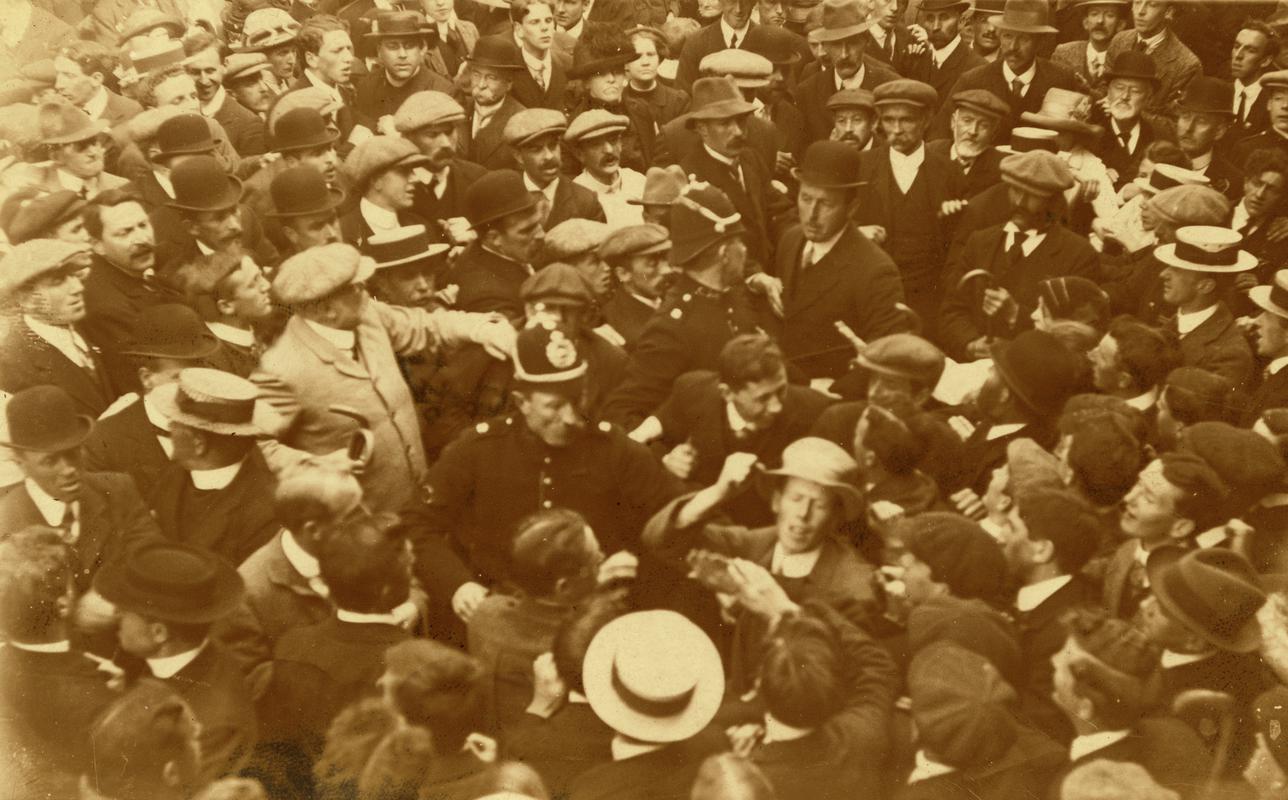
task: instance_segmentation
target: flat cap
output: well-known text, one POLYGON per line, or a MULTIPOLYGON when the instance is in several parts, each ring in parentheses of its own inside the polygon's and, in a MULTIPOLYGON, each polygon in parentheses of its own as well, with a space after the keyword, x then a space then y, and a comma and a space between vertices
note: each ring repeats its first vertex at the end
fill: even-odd
POLYGON ((1225 195, 1210 186, 1194 185, 1180 185, 1160 191, 1145 202, 1150 210, 1178 227, 1197 225, 1225 225, 1231 220, 1232 205, 1225 195))
POLYGON ((235 53, 229 56, 225 62, 223 82, 226 84, 250 77, 271 70, 271 65, 265 55, 257 52, 251 53, 235 53))
POLYGON ((871 91, 864 89, 845 89, 835 93, 827 100, 827 107, 833 111, 844 108, 857 108, 875 112, 875 98, 871 91))
POLYGON ((343 163, 345 171, 356 186, 365 188, 366 183, 377 174, 396 166, 428 165, 429 159, 421 153, 411 141, 395 136, 378 135, 367 139, 355 147, 343 163))
POLYGON ((278 122, 286 113, 301 107, 313 109, 323 116, 337 112, 341 106, 325 88, 316 86, 308 86, 303 88, 288 91, 280 95, 269 111, 267 128, 270 135, 275 133, 278 122))
POLYGON ((599 256, 607 261, 626 257, 667 252, 671 247, 669 231, 662 225, 648 223, 623 227, 614 230, 605 237, 599 248, 599 256))
POLYGON ((910 79, 896 79, 877 86, 873 91, 875 105, 879 106, 891 104, 911 104, 927 109, 934 109, 938 103, 938 95, 934 88, 926 83, 910 79))
POLYGON ((955 106, 965 108, 998 118, 1008 118, 1011 113, 1010 105, 993 93, 983 89, 969 89, 952 95, 952 100, 955 106))
POLYGON ((555 261, 577 257, 598 249, 609 232, 609 227, 606 223, 582 218, 570 218, 554 226, 545 234, 543 247, 548 261, 555 261))
POLYGON ((910 333, 896 333, 873 340, 858 356, 858 363, 866 369, 882 374, 912 380, 923 386, 936 386, 945 368, 946 359, 942 351, 928 340, 910 333))
POLYGON ((1016 700, 1015 692, 988 659, 951 641, 939 641, 924 648, 913 658, 908 671, 908 689, 912 702, 912 713, 922 745, 949 766, 967 768, 1000 758, 1017 738, 1016 727, 1008 707, 1016 700))
POLYGON ((41 194, 23 198, 16 194, 4 203, 7 211, 10 202, 16 202, 16 207, 4 222, 4 231, 10 243, 16 245, 52 232, 53 228, 79 214, 87 204, 77 193, 69 190, 61 190, 56 192, 41 194))
POLYGON ((699 69, 701 76, 732 77, 740 88, 758 88, 767 86, 774 67, 772 62, 764 56, 747 50, 737 48, 721 50, 710 54, 701 59, 699 69))
POLYGON ((1038 195, 1050 196, 1071 188, 1075 181, 1068 167, 1060 157, 1054 154, 1039 150, 1006 156, 1000 163, 999 167, 1004 181, 1009 184, 1038 195))
POLYGON ((540 137, 554 133, 562 135, 569 127, 568 119, 562 112, 546 108, 537 107, 523 110, 510 117, 503 130, 503 138, 506 144, 512 147, 522 146, 540 137))
POLYGON ((426 127, 460 122, 464 121, 466 117, 464 108, 450 96, 442 92, 430 90, 413 93, 400 105, 394 116, 395 129, 401 133, 405 133, 426 127))
POLYGON ((375 272, 374 260, 361 255, 355 247, 342 243, 333 243, 310 248, 289 258, 280 265, 272 283, 272 293, 277 301, 286 305, 295 305, 321 299, 346 286, 364 282, 375 272))
POLYGON ((566 305, 589 306, 594 303, 594 290, 586 278, 576 268, 564 263, 556 262, 550 264, 527 278, 520 287, 520 298, 526 303, 542 303, 566 305))
POLYGON ((33 239, 15 246, 0 262, 0 299, 11 297, 15 291, 41 276, 59 269, 73 260, 90 252, 88 245, 51 239, 33 239))
POLYGON ((1288 70, 1279 70, 1266 73, 1261 76, 1260 82, 1264 87, 1283 88, 1288 88, 1288 70))
POLYGON ((624 131, 630 126, 630 118, 602 109, 591 109, 580 114, 570 123, 563 139, 570 144, 624 131))

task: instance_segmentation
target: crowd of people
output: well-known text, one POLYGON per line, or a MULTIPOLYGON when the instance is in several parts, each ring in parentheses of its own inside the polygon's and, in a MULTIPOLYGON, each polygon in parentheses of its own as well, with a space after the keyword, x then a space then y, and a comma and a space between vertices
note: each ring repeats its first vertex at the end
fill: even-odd
POLYGON ((1288 3, 1254 0, 3 0, 0 32, 0 797, 93 800, 438 800, 509 799, 1286 800, 1288 784, 1288 3))

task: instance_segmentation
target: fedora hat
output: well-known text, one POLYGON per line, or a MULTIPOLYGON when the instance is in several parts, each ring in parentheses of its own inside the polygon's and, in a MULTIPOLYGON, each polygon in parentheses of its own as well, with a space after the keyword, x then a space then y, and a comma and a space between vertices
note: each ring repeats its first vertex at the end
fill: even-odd
POLYGON ((714 719, 725 689, 724 671, 719 652, 704 631, 683 616, 669 609, 632 612, 609 622, 595 634, 584 656, 583 670, 586 697, 597 717, 618 733, 643 742, 658 743, 680 742, 697 734, 714 719))
POLYGON ((149 307, 140 312, 133 325, 132 340, 120 351, 124 355, 190 360, 198 360, 210 355, 220 348, 219 341, 190 306, 178 303, 164 303, 149 307))
POLYGON ((672 242, 671 262, 679 267, 686 264, 710 247, 745 232, 740 215, 726 195, 717 187, 705 182, 693 181, 686 185, 679 195, 670 205, 670 226, 672 242))
POLYGON ((1198 185, 1205 186, 1210 183, 1209 179, 1201 173, 1170 164, 1159 163, 1155 165, 1148 177, 1139 177, 1133 180, 1134 184, 1151 195, 1176 186, 1187 185, 1198 185))
POLYGON ((1188 83, 1178 106, 1183 110, 1234 117, 1234 88, 1231 82, 1215 77, 1200 75, 1188 83))
POLYGON ((161 122, 156 131, 156 143, 160 150, 156 157, 162 159, 177 155, 202 154, 212 154, 217 147, 212 135, 210 126, 205 117, 195 113, 183 113, 171 117, 161 122))
POLYGON ((309 165, 301 164, 284 170, 274 177, 270 186, 273 210, 267 212, 267 216, 279 218, 286 217, 308 216, 337 211, 345 201, 345 194, 342 190, 329 186, 321 172, 309 165))
POLYGON ((1215 647, 1231 652, 1253 652, 1261 646, 1261 630, 1256 613, 1265 603, 1267 596, 1252 565, 1240 554, 1221 548, 1201 549, 1187 552, 1178 548, 1162 548, 1151 555, 1146 565, 1150 589, 1165 612, 1215 647))
POLYGON ((181 163, 171 170, 171 180, 174 190, 174 198, 167 203, 171 207, 194 212, 221 211, 235 207, 240 203, 243 187, 241 180, 227 173, 218 161, 212 156, 201 155, 181 163))
POLYGON ((826 43, 840 41, 854 37, 866 32, 877 22, 872 3, 868 0, 823 0, 821 15, 822 27, 816 30, 812 34, 817 41, 826 43))
POLYGON ((1092 104, 1090 96, 1070 90, 1054 87, 1047 91, 1040 108, 1037 112, 1023 112, 1020 117, 1022 122, 1041 128, 1094 136, 1098 136, 1104 131, 1101 126, 1090 123, 1092 104))
POLYGON ((644 188, 640 198, 628 198, 626 202, 633 205, 669 205, 677 199, 688 182, 688 177, 679 165, 670 165, 666 167, 650 167, 645 176, 644 188))
POLYGON ((493 170, 468 187, 465 196, 465 216, 474 228, 510 215, 531 209, 536 202, 529 192, 520 173, 514 170, 493 170))
POLYGON ((424 225, 412 225, 374 234, 363 243, 362 253, 373 260, 377 270, 425 261, 447 253, 451 249, 449 244, 432 242, 424 225))
POLYGON ((1256 267, 1258 261, 1255 255, 1242 249, 1243 235, 1229 228, 1214 226, 1186 226, 1176 230, 1176 242, 1159 246, 1154 251, 1155 257, 1166 265, 1187 271, 1220 274, 1230 274, 1248 271, 1256 267))
POLYGON ((511 38, 499 35, 492 35, 479 38, 473 51, 467 58, 468 62, 473 65, 496 69, 517 70, 525 70, 518 47, 511 38))
POLYGON ((1079 391, 1084 373, 1077 357, 1054 336, 1043 331, 1030 330, 1018 334, 1014 339, 996 341, 990 349, 995 368, 1022 405, 1042 416, 1049 416, 1059 413, 1067 400, 1079 391))
POLYGON ((1133 49, 1129 49, 1116 54, 1109 62, 1103 76, 1106 81, 1120 78, 1142 80, 1150 82, 1156 89, 1160 83, 1154 59, 1147 54, 1133 49))
POLYGON ((1249 290, 1249 297, 1258 306, 1264 310, 1282 318, 1288 319, 1288 270, 1278 270, 1274 275, 1272 285, 1257 286, 1249 290))
POLYGON ((734 80, 727 77, 709 77, 699 79, 693 83, 691 110, 685 115, 686 125, 698 120, 717 120, 750 114, 755 110, 755 106, 746 100, 734 80))
POLYGON ((281 417, 266 401, 259 399, 257 387, 247 379, 225 371, 200 367, 182 369, 177 381, 155 388, 149 396, 167 419, 187 426, 219 435, 249 437, 271 437, 281 426, 281 417))
MULTIPOLYGON (((851 455, 832 441, 817 437, 804 437, 791 443, 783 450, 781 467, 763 472, 764 476, 779 478, 795 477, 824 486, 836 492, 841 500, 847 519, 857 519, 862 516, 866 508, 863 492, 858 488, 860 484, 860 467, 851 455)), ((780 485, 781 481, 773 481, 774 486, 780 485)))
POLYGON ((294 42, 298 35, 301 25, 285 9, 274 7, 255 9, 247 15, 243 24, 241 51, 261 52, 294 42))
POLYGON ((842 142, 825 140, 812 143, 804 152, 800 168, 792 168, 792 175, 800 183, 824 189, 841 189, 852 188, 864 185, 859 179, 860 152, 855 148, 842 142))
POLYGON ((108 128, 107 123, 103 121, 94 121, 82 110, 62 101, 42 103, 37 110, 37 121, 40 143, 48 145, 59 145, 73 143, 99 137, 105 134, 108 128))
POLYGON ((5 405, 8 439, 0 439, 0 444, 18 450, 48 453, 62 452, 79 447, 89 435, 94 425, 93 417, 78 413, 74 401, 63 388, 50 385, 38 385, 16 392, 5 405))
POLYGON ((1001 16, 992 20, 993 26, 1000 30, 1007 30, 1018 33, 1035 34, 1056 34, 1059 30, 1050 24, 1050 10, 1048 0, 1006 0, 1001 16))
POLYGON ((93 585, 97 592, 118 608, 168 622, 198 624, 213 622, 226 616, 237 608, 244 590, 243 580, 231 564, 208 550, 190 544, 164 539, 153 539, 127 549, 123 555, 104 564, 94 578, 93 585))
POLYGON ((328 128, 326 120, 318 110, 308 107, 297 107, 286 112, 276 119, 272 127, 272 149, 279 153, 321 147, 335 142, 337 134, 328 128))

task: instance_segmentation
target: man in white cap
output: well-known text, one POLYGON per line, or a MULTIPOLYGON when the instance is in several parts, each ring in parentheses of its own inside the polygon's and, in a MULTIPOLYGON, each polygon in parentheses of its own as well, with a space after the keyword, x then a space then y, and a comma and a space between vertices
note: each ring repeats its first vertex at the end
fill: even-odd
POLYGON ((1255 317, 1256 353, 1265 363, 1263 380, 1259 388, 1253 393, 1244 418, 1246 425, 1256 421, 1264 410, 1288 406, 1288 359, 1288 270, 1280 270, 1274 274, 1274 279, 1270 285, 1258 286, 1249 291, 1249 297, 1260 309, 1260 313, 1255 317))

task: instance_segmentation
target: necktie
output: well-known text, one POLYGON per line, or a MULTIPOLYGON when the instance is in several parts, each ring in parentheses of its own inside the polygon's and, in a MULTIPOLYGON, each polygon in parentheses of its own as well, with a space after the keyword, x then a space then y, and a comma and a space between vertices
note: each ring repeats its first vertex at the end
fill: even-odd
POLYGON ((1013 241, 1007 252, 1012 265, 1024 257, 1023 244, 1029 236, 1026 231, 1017 231, 1013 233, 1013 241))
POLYGON ((730 37, 729 45, 729 49, 736 49, 738 44, 738 35, 734 32, 730 37))
POLYGON ((1130 152, 1131 148, 1130 145, 1131 135, 1131 131, 1127 130, 1119 130, 1118 136, 1121 141, 1124 148, 1130 152))
POLYGON ((76 516, 74 506, 69 502, 65 507, 63 518, 58 527, 61 536, 66 544, 73 545, 77 538, 75 527, 76 516))
POLYGON ((87 200, 90 198, 90 194, 88 184, 82 182, 82 186, 78 193, 82 200, 87 200))
POLYGON ((544 64, 540 64, 536 69, 535 80, 541 88, 543 92, 546 91, 547 87, 545 76, 544 64))
POLYGON ((1148 45, 1146 41, 1138 36, 1135 43, 1134 48, 1137 52, 1148 53, 1148 45))
POLYGON ((1011 80, 1011 90, 1013 95, 1017 98, 1022 98, 1023 94, 1024 83, 1018 78, 1011 80))
POLYGON ((531 190, 530 195, 536 203, 541 213, 543 224, 548 216, 550 209, 550 204, 544 193, 538 190, 531 190))
POLYGON ((814 247, 813 243, 807 243, 803 251, 801 265, 802 271, 812 267, 816 261, 814 247))
POLYGON ((1240 122, 1244 122, 1246 113, 1246 90, 1239 90, 1238 106, 1236 112, 1236 119, 1240 122))

